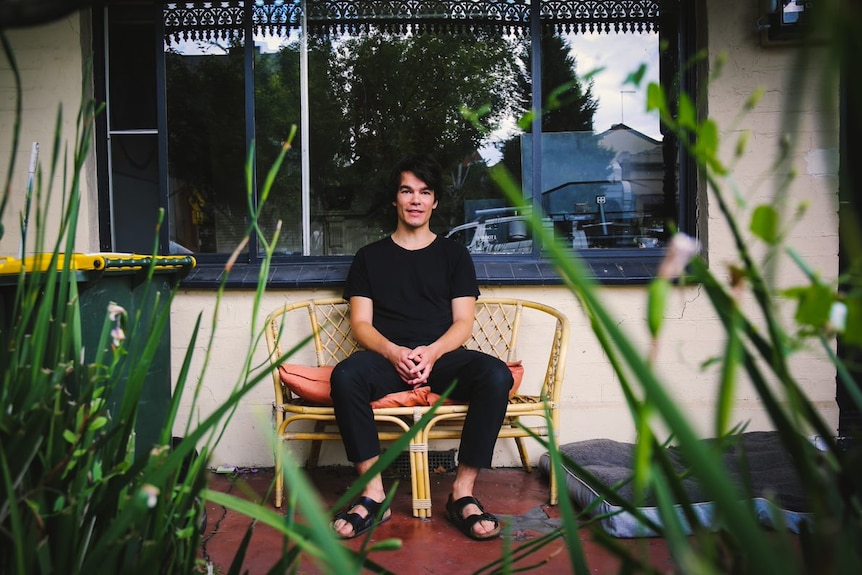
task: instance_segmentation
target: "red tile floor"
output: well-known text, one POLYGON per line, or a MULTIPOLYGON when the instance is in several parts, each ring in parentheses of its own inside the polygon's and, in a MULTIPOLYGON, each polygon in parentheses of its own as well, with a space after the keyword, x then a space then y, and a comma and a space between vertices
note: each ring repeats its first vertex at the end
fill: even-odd
MULTIPOLYGON (((374 532, 374 540, 398 538, 403 542, 400 550, 373 552, 370 558, 390 572, 397 574, 421 573, 454 575, 473 573, 502 556, 504 541, 476 542, 465 537, 445 519, 444 507, 455 474, 432 475, 433 516, 429 520, 412 517, 409 481, 402 481, 392 503, 393 517, 374 532)), ((548 482, 537 470, 529 474, 520 469, 483 470, 477 483, 476 492, 488 511, 512 522, 513 548, 553 528, 558 517, 557 508, 547 506, 548 482)), ((207 507, 207 528, 204 539, 203 557, 213 563, 213 573, 226 573, 250 521, 247 517, 208 502, 207 507)), ((253 575, 266 574, 277 561, 281 547, 281 537, 271 528, 259 525, 255 530, 242 571, 253 575)), ((563 541, 559 539, 515 566, 538 565, 528 572, 540 575, 572 573, 570 560, 563 541)), ((272 468, 250 472, 242 471, 235 476, 212 474, 210 488, 240 495, 244 492, 234 481, 241 481, 261 498, 267 491, 273 478, 272 468)), ((327 503, 332 505, 355 477, 350 467, 322 467, 308 473, 327 503)), ((674 570, 666 547, 661 539, 616 540, 662 573, 674 570)), ((621 565, 619 561, 593 540, 589 532, 583 528, 580 534, 590 572, 596 574, 619 573, 621 565)), ((322 573, 307 559, 297 572, 304 575, 322 573)), ((360 540, 350 540, 343 544, 358 549, 360 540)))

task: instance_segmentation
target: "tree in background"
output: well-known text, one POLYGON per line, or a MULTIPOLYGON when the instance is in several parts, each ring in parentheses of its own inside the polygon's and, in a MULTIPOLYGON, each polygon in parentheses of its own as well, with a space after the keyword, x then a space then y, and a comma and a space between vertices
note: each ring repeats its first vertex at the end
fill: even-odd
POLYGON ((451 177, 437 211, 438 220, 445 229, 463 221, 463 201, 465 194, 492 195, 490 182, 481 176, 474 160, 487 132, 517 112, 510 95, 515 88, 516 62, 510 44, 501 36, 429 35, 394 36, 382 33, 371 33, 360 38, 345 41, 338 49, 339 74, 346 87, 344 113, 349 122, 349 131, 331 135, 341 141, 341 152, 333 161, 342 161, 342 184, 365 192, 356 196, 368 200, 363 207, 369 218, 387 229, 391 224, 391 198, 384 183, 390 169, 404 153, 426 152, 435 156, 451 177), (484 130, 464 118, 463 110, 477 110, 484 107, 491 111, 482 119, 484 130), (469 187, 458 175, 458 166, 470 166, 469 187))
MULTIPOLYGON (((541 98, 542 108, 541 125, 543 133, 564 132, 591 132, 593 128, 593 117, 599 105, 592 92, 593 82, 589 81, 585 88, 577 73, 577 61, 567 41, 559 35, 550 36, 544 35, 541 41, 542 67, 542 91, 541 98)), ((523 65, 517 79, 517 91, 514 98, 520 108, 518 116, 525 117, 531 108, 533 84, 531 75, 532 57, 528 48, 520 55, 523 65)), ((518 134, 501 144, 502 161, 510 173, 517 178, 521 178, 521 138, 518 134)), ((591 150, 599 160, 606 157, 609 162, 613 155, 596 144, 591 150)), ((525 133, 532 133, 532 123, 522 127, 525 133)))

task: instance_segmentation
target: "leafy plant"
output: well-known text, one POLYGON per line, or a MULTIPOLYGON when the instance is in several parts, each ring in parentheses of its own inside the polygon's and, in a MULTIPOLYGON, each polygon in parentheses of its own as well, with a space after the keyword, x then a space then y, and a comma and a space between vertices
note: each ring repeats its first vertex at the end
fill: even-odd
MULTIPOLYGON (((161 433, 160 445, 151 450, 134 445, 139 400, 159 343, 165 335, 173 293, 161 294, 152 280, 156 259, 150 257, 139 308, 133 314, 114 304, 104 311, 101 330, 94 341, 86 341, 74 244, 80 204, 80 175, 89 151, 94 118, 102 109, 83 94, 75 143, 70 159, 64 159, 60 131, 56 131, 47 178, 38 178, 33 198, 37 255, 22 261, 15 282, 4 291, 5 314, 0 322, 0 362, 2 375, 0 427, 0 573, 109 572, 193 572, 202 530, 200 493, 206 481, 205 457, 194 458, 195 441, 218 420, 214 418, 185 440, 171 446, 171 434, 177 402, 175 397, 161 433), (53 182, 62 173, 63 211, 55 245, 45 247, 46 218, 52 197, 50 185, 43 190, 42 181, 53 182)), ((21 90, 14 55, 4 35, 2 45, 18 85, 19 119, 21 90)), ((13 133, 13 167, 21 121, 13 133)), ((10 193, 11 174, 4 189, 4 208, 10 193)))

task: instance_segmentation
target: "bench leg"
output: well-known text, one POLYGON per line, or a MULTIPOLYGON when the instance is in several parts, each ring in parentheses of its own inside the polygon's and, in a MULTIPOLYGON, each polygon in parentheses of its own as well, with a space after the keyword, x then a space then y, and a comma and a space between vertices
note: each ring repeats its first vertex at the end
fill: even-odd
MULTIPOLYGON (((306 462, 306 468, 311 469, 316 468, 319 464, 320 454, 322 442, 321 440, 311 440, 311 446, 308 458, 306 462)), ((320 432, 325 429, 326 423, 322 421, 316 421, 314 427, 314 432, 320 432)))
POLYGON ((519 437, 513 438, 516 443, 519 454, 523 467, 526 472, 531 473, 532 469, 529 458, 523 438, 519 437))
MULTIPOLYGON (((413 516, 419 518, 431 518, 430 482, 427 429, 420 428, 410 441, 409 450, 409 458, 411 470, 411 480, 413 499, 413 516)), ((414 427, 421 420, 423 413, 421 409, 414 407, 413 418, 414 427)))
MULTIPOLYGON (((557 478, 552 467, 549 471, 549 504, 553 506, 558 504, 558 499, 557 478)), ((523 438, 517 437, 513 440, 515 440, 523 466, 526 472, 531 473, 532 469, 526 449, 523 438)))
POLYGON ((283 496, 284 480, 282 471, 281 452, 283 445, 280 439, 276 438, 275 445, 275 483, 274 504, 276 508, 281 508, 283 501, 283 496))
POLYGON ((428 445, 421 431, 413 439, 410 444, 409 451, 411 470, 411 480, 413 499, 413 516, 419 518, 431 518, 430 481, 428 451, 428 445))

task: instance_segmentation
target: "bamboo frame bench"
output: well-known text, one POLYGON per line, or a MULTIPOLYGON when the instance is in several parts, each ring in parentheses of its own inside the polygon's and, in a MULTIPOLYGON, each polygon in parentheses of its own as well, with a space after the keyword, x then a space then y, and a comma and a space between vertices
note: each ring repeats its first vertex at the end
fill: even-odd
MULTIPOLYGON (((514 438, 524 470, 532 470, 523 439, 533 433, 544 438, 559 427, 559 407, 569 335, 569 323, 565 315, 550 306, 522 299, 480 297, 476 305, 473 335, 464 346, 491 354, 505 361, 516 361, 519 337, 537 338, 535 330, 544 329, 548 340, 547 361, 542 373, 527 368, 521 390, 529 386, 528 381, 543 377, 538 395, 515 395, 511 396, 499 438, 514 438), (531 322, 528 328, 523 327, 525 309, 547 321, 531 322), (521 427, 518 421, 527 417, 540 419, 540 424, 521 427), (546 417, 544 397, 549 408, 550 422, 546 417)), ((317 366, 333 366, 359 348, 350 335, 349 304, 341 298, 327 298, 290 303, 279 307, 267 316, 265 324, 266 338, 273 378, 276 439, 284 442, 308 440, 313 442, 307 466, 316 466, 321 440, 340 440, 332 407, 311 405, 292 394, 282 382, 277 368, 279 358, 283 358, 282 341, 284 334, 312 336, 317 366), (313 429, 294 430, 294 424, 303 421, 314 422, 313 429)), ((430 476, 428 446, 430 440, 459 438, 468 404, 440 405, 430 421, 412 439, 409 450, 414 517, 431 517, 430 476)), ((394 440, 409 429, 430 407, 387 407, 374 410, 381 441, 394 440)), ((276 476, 275 507, 281 507, 284 487, 278 446, 275 451, 276 476)), ((557 504, 557 478, 551 474, 549 501, 553 505, 557 504)))

